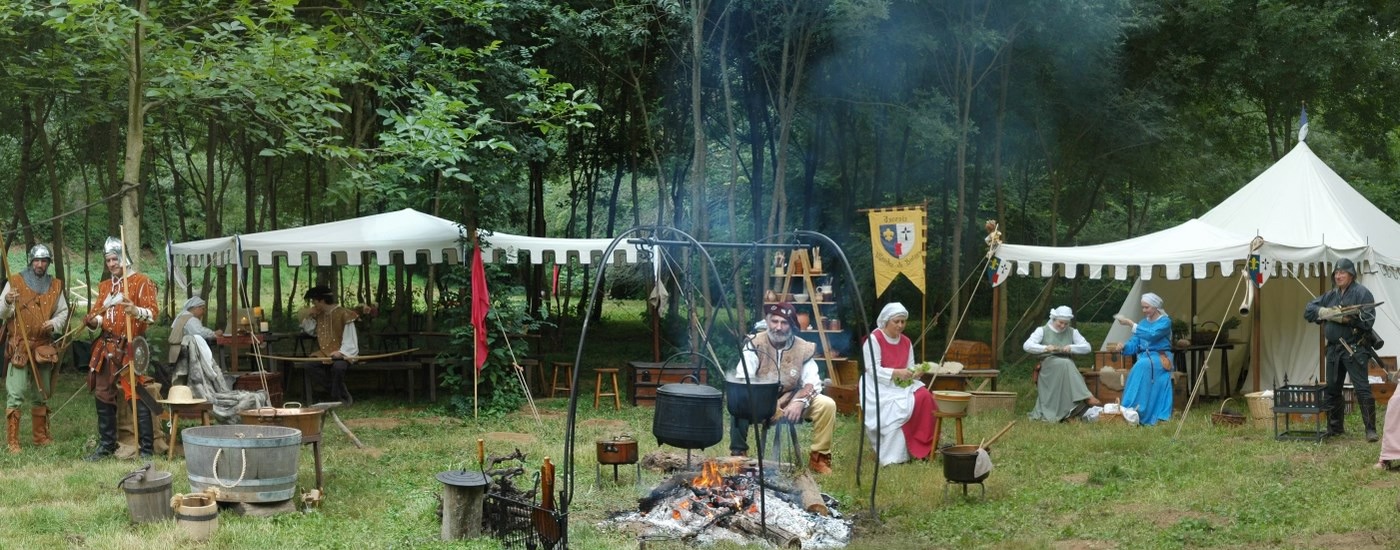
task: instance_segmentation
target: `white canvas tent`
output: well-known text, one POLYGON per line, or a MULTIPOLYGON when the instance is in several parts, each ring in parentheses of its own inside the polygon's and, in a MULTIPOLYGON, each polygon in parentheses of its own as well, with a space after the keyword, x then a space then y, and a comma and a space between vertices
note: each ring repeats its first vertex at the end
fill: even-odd
MULTIPOLYGON (((278 257, 285 257, 288 265, 299 266, 307 256, 313 265, 362 265, 367 252, 380 265, 391 265, 397 256, 407 264, 416 264, 421 256, 431 263, 462 263, 467 256, 462 238, 466 230, 458 223, 410 209, 294 228, 169 244, 166 249, 169 267, 237 265, 272 265, 278 257)), ((483 256, 487 263, 503 257, 508 263, 517 263, 521 252, 529 252, 531 263, 540 264, 548 259, 554 263, 564 264, 572 257, 587 265, 601 258, 612 239, 570 239, 530 237, 482 231, 480 237, 492 252, 483 256)), ((638 262, 636 247, 618 247, 614 261, 638 262)))
MULTIPOLYGON (((1003 244, 996 253, 1002 260, 1014 262, 1016 275, 1064 276, 1113 277, 1120 280, 1137 278, 1119 313, 1135 319, 1141 316, 1138 303, 1143 292, 1157 292, 1173 318, 1190 322, 1193 287, 1196 294, 1196 322, 1221 321, 1237 315, 1244 293, 1241 275, 1251 242, 1256 235, 1266 241, 1259 254, 1273 263, 1268 280, 1255 300, 1254 310, 1231 335, 1232 340, 1250 340, 1257 319, 1258 341, 1236 346, 1230 357, 1231 378, 1248 364, 1250 348, 1258 349, 1258 372, 1251 372, 1244 390, 1272 387, 1284 383, 1308 383, 1320 379, 1320 329, 1302 320, 1302 308, 1313 296, 1331 288, 1331 265, 1340 258, 1352 258, 1360 267, 1360 282, 1387 304, 1378 309, 1376 330, 1392 346, 1400 347, 1400 316, 1396 312, 1400 297, 1400 224, 1375 207, 1300 142, 1292 151, 1231 196, 1199 218, 1159 232, 1117 242, 1077 247, 1049 247, 1003 244)), ((1126 339, 1127 328, 1115 323, 1106 340, 1116 342, 1126 339)), ((1213 361, 1208 388, 1219 388, 1219 361, 1213 361)), ((1381 355, 1394 355, 1396 350, 1384 348, 1381 355)))

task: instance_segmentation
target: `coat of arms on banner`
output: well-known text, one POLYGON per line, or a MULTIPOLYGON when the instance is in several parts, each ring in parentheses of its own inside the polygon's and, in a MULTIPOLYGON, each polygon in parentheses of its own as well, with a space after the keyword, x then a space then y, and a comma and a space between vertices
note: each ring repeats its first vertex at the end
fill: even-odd
POLYGON ((1268 258, 1263 258, 1258 254, 1253 254, 1249 256, 1248 265, 1248 273, 1252 281, 1258 286, 1262 286, 1269 279, 1269 274, 1272 270, 1272 260, 1268 258))
POLYGON ((986 276, 989 283, 994 287, 998 286, 1010 277, 1012 264, 1003 260, 998 257, 993 257, 989 262, 986 271, 986 276))
POLYGON ((917 242, 917 234, 913 223, 880 224, 879 230, 881 243, 886 252, 896 259, 902 259, 913 253, 918 249, 917 242))

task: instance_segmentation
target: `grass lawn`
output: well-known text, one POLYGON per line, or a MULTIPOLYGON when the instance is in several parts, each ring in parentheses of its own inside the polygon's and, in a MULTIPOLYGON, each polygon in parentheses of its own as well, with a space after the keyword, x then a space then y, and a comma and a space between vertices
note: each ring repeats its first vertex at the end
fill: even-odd
MULTIPOLYGON (((1191 412, 1178 439, 1171 438, 1180 420, 1152 428, 1088 424, 1041 424, 1024 419, 1034 397, 1020 367, 1002 381, 1000 389, 1020 392, 1016 412, 968 418, 965 431, 973 444, 1015 419, 1022 419, 995 447, 986 500, 943 494, 945 486, 939 462, 898 465, 882 469, 878 486, 878 518, 868 515, 871 462, 868 443, 863 481, 854 478, 859 432, 856 417, 841 417, 836 433, 835 474, 819 478, 823 489, 841 501, 841 510, 855 521, 853 548, 1378 548, 1394 548, 1400 537, 1396 506, 1400 475, 1371 469, 1379 447, 1360 438, 1358 417, 1348 418, 1348 436, 1323 443, 1273 441, 1271 430, 1249 427, 1230 429, 1210 426, 1211 403, 1191 412)), ((440 542, 436 472, 475 464, 475 439, 484 437, 489 455, 522 449, 536 468, 545 455, 561 466, 567 399, 540 399, 542 426, 521 412, 491 421, 444 417, 440 407, 406 403, 405 396, 364 391, 364 398, 339 414, 370 448, 358 450, 329 422, 323 439, 327 498, 319 510, 264 520, 224 514, 208 548, 498 548, 497 541, 440 542)), ((0 546, 7 548, 185 548, 194 546, 172 522, 131 527, 118 479, 140 464, 111 460, 92 464, 79 460, 95 437, 93 399, 84 391, 52 419, 56 444, 39 450, 28 445, 29 421, 23 420, 24 453, 0 456, 0 546)), ((631 485, 630 471, 623 469, 623 484, 594 488, 594 441, 624 432, 638 437, 642 455, 657 449, 648 408, 592 409, 592 375, 585 375, 578 414, 576 472, 569 534, 573 548, 636 548, 636 538, 597 526, 614 512, 633 509, 642 490, 631 485)), ((591 368, 648 357, 649 336, 635 314, 595 325, 587 352, 591 368)), ((50 403, 55 409, 80 386, 79 376, 66 372, 50 403)), ((161 458, 156 466, 176 473, 176 493, 189 491, 184 462, 161 458)), ((304 490, 314 483, 311 452, 302 451, 299 482, 304 490)), ((684 541, 649 542, 649 548, 686 548, 684 541)), ((644 471, 644 487, 655 485, 661 475, 644 471)), ((726 453, 723 442, 709 453, 726 453)))

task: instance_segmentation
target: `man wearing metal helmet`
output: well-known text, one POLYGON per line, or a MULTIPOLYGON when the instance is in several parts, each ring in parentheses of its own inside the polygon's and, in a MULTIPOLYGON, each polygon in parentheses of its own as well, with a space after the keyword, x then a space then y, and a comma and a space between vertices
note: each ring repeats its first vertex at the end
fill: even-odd
POLYGON ((52 443, 48 428, 47 396, 52 389, 53 374, 58 358, 54 345, 54 334, 63 330, 67 323, 68 311, 63 282, 47 273, 52 261, 52 254, 47 246, 39 244, 31 248, 29 255, 29 267, 10 276, 0 294, 0 319, 6 320, 6 361, 8 365, 5 381, 7 398, 6 403, 7 447, 11 454, 20 453, 19 433, 20 409, 27 397, 31 409, 33 443, 40 446, 52 443))
MULTIPOLYGON (((110 277, 100 283, 97 295, 98 304, 84 319, 85 326, 101 331, 94 343, 89 366, 88 383, 96 397, 99 442, 95 451, 84 460, 97 461, 116 454, 118 447, 118 405, 136 398, 134 391, 126 379, 125 368, 133 364, 135 347, 130 340, 143 335, 158 314, 158 292, 154 283, 145 275, 129 269, 124 259, 122 241, 110 236, 104 245, 104 262, 110 277)), ((136 436, 141 458, 150 458, 154 452, 154 429, 151 410, 143 404, 137 404, 138 432, 136 436)), ((145 385, 151 379, 139 375, 137 384, 145 385)))
POLYGON ((1374 297, 1368 289, 1356 281, 1357 271, 1353 260, 1341 259, 1336 262, 1333 273, 1334 288, 1312 300, 1305 306, 1304 317, 1308 322, 1322 324, 1326 343, 1326 388, 1325 393, 1328 418, 1327 436, 1343 435, 1345 410, 1342 394, 1344 378, 1350 377, 1365 428, 1367 442, 1379 441, 1375 418, 1375 404, 1368 377, 1368 364, 1374 354, 1369 337, 1375 320, 1374 297))

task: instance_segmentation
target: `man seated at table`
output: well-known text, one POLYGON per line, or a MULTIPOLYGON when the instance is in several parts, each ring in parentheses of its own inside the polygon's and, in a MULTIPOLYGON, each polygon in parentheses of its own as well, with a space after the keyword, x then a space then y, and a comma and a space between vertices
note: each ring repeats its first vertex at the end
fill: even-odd
MULTIPOLYGON (((796 422, 805 419, 813 422, 813 441, 810 448, 809 466, 813 472, 821 474, 831 473, 831 445, 835 422, 836 406, 831 398, 821 394, 821 383, 815 361, 815 345, 795 335, 792 328, 796 325, 794 306, 785 302, 765 306, 767 330, 753 336, 743 345, 741 359, 730 379, 737 380, 778 380, 781 386, 774 421, 796 422)), ((749 422, 738 418, 731 418, 731 455, 745 456, 748 448, 747 441, 749 422)))
POLYGON ((316 363, 309 366, 306 373, 315 375, 317 385, 330 394, 332 401, 339 401, 347 405, 354 403, 344 383, 346 370, 358 354, 358 340, 355 322, 358 316, 354 311, 339 306, 335 295, 327 286, 316 286, 307 291, 303 297, 312 304, 298 313, 303 331, 316 337, 318 347, 309 356, 330 358, 329 364, 316 363))

